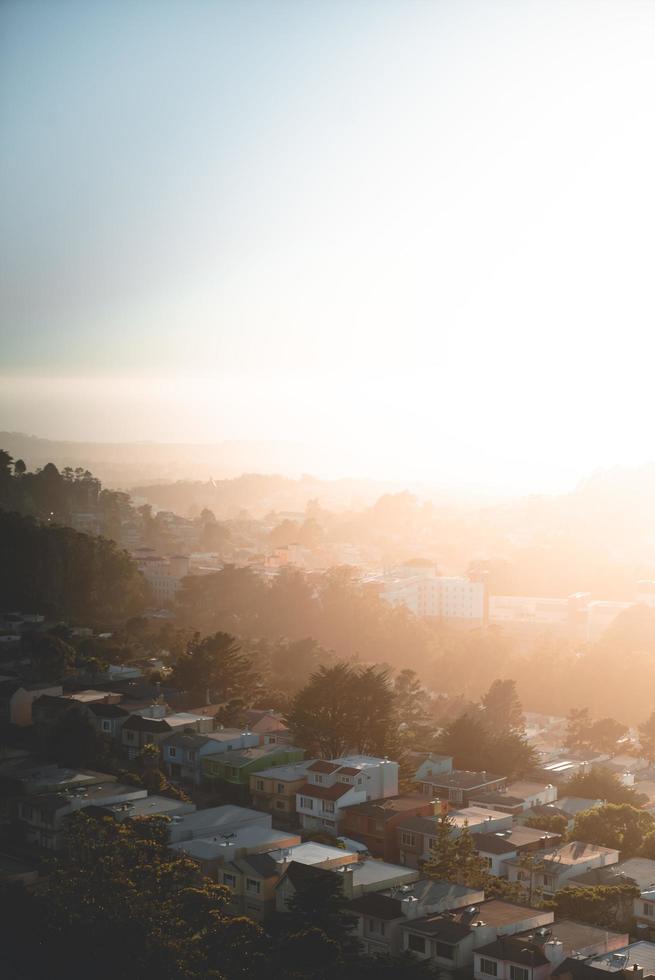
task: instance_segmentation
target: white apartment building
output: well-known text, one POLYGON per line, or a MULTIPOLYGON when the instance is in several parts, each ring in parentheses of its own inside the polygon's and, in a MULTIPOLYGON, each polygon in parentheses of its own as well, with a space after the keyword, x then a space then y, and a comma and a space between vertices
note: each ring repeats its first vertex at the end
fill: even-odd
POLYGON ((485 585, 481 582, 475 582, 463 577, 450 577, 438 576, 429 568, 421 573, 410 576, 402 575, 386 581, 380 596, 392 605, 403 605, 419 616, 445 619, 483 622, 485 618, 485 585))

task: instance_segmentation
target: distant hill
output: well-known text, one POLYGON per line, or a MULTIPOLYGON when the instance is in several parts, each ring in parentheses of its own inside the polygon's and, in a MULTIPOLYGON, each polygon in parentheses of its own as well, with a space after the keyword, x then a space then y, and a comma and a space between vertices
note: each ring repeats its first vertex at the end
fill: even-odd
POLYGON ((286 442, 226 441, 216 444, 104 443, 49 440, 16 432, 0 432, 0 446, 17 459, 22 458, 30 471, 52 462, 60 469, 67 466, 89 468, 106 487, 134 490, 161 507, 186 513, 190 504, 197 502, 202 506, 216 505, 213 481, 235 481, 235 485, 225 487, 226 497, 236 502, 241 499, 241 507, 258 506, 261 498, 274 500, 278 509, 304 509, 307 499, 319 496, 323 505, 337 508, 366 506, 383 494, 404 488, 397 483, 367 480, 325 480, 309 475, 313 464, 320 468, 320 457, 315 448, 286 442), (184 491, 176 485, 181 482, 185 484, 184 491))

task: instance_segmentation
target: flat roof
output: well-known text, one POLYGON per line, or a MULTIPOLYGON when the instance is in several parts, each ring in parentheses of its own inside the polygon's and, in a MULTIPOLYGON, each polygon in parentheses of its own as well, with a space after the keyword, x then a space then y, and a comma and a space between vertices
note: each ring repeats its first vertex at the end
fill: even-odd
POLYGON ((308 768, 312 765, 313 759, 308 761, 268 768, 253 774, 253 778, 271 778, 282 782, 289 781, 294 781, 300 779, 305 779, 308 768))
POLYGON ((177 851, 185 853, 195 858, 208 860, 226 855, 231 855, 234 848, 267 846, 262 849, 270 850, 276 847, 282 847, 285 841, 298 836, 288 832, 282 832, 254 825, 236 828, 227 838, 219 834, 212 836, 194 838, 190 840, 176 842, 168 846, 177 851))

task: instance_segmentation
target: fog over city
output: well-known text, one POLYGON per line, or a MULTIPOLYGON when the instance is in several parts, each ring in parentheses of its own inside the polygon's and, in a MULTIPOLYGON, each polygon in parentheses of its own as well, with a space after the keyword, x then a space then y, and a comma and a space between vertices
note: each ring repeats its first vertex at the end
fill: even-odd
POLYGON ((0 979, 17 980, 606 980, 655 980, 655 445, 652 419, 655 235, 655 0, 0 0, 0 979))

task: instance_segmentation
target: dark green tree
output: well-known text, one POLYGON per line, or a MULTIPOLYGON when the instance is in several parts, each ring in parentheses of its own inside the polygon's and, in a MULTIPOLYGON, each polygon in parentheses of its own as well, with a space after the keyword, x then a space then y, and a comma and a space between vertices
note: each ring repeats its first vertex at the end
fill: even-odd
POLYGON ((522 707, 516 691, 516 684, 514 680, 506 679, 495 679, 481 701, 481 705, 483 712, 483 723, 488 732, 494 735, 517 734, 524 734, 524 720, 522 707))
POLYGON ((232 698, 251 699, 256 678, 249 659, 242 653, 240 644, 233 635, 219 632, 201 639, 197 636, 189 643, 187 648, 174 665, 171 677, 171 683, 183 690, 192 692, 203 702, 207 696, 210 702, 227 701, 232 698))
POLYGON ((294 698, 287 715, 287 720, 295 742, 309 751, 332 758, 354 751, 376 755, 390 755, 397 746, 398 725, 394 710, 393 692, 386 672, 374 667, 358 668, 345 663, 338 663, 331 667, 320 667, 294 698))
POLYGON ((647 835, 655 831, 655 820, 648 812, 627 804, 616 804, 610 803, 605 805, 576 813, 570 839, 583 841, 619 850, 623 859, 632 857, 640 850, 647 835))

